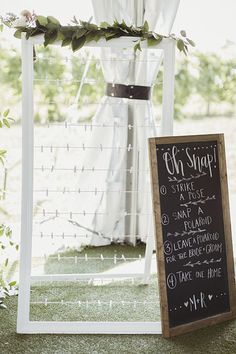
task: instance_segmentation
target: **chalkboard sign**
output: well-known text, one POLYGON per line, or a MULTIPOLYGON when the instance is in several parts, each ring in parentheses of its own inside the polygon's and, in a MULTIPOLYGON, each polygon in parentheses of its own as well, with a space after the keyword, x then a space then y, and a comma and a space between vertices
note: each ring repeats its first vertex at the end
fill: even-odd
POLYGON ((230 319, 235 318, 235 285, 228 194, 224 142, 223 134, 218 135, 208 135, 153 138, 149 139, 154 213, 156 233, 158 272, 162 320, 163 336, 169 337, 230 319))

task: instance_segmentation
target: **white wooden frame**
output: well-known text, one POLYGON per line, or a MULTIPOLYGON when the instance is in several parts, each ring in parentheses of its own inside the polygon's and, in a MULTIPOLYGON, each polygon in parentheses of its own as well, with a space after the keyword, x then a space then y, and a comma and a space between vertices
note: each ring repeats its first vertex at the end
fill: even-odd
MULTIPOLYGON (((21 227, 20 270, 17 326, 17 333, 63 333, 112 334, 161 334, 161 322, 96 322, 30 321, 30 284, 37 281, 54 281, 87 279, 104 278, 109 278, 109 275, 93 274, 62 274, 35 276, 31 276, 32 239, 33 179, 33 169, 34 163, 33 158, 34 136, 33 107, 33 79, 34 75, 33 68, 33 46, 39 44, 43 44, 44 38, 40 36, 33 37, 27 40, 23 35, 22 42, 22 204, 21 227)), ((163 39, 161 43, 151 49, 162 49, 164 54, 163 61, 164 72, 163 77, 163 94, 162 111, 161 134, 163 136, 173 134, 174 79, 175 47, 175 40, 168 39, 163 39)), ((152 254, 154 247, 154 238, 149 237, 146 245, 144 273, 120 274, 112 274, 110 278, 125 278, 130 277, 143 279, 144 284, 149 282, 152 254)), ((129 48, 134 46, 134 38, 128 37, 123 37, 106 42, 103 38, 97 42, 90 42, 88 47, 106 47, 129 48)), ((142 48, 147 48, 146 42, 141 43, 142 48)))

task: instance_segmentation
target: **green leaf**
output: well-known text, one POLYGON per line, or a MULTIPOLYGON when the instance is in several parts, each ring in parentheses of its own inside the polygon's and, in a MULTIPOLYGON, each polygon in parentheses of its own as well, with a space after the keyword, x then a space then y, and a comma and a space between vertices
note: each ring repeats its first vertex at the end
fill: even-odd
POLYGON ((137 50, 142 51, 141 47, 140 42, 139 42, 135 44, 134 49, 135 54, 137 51, 137 50))
POLYGON ((81 28, 77 30, 76 31, 73 37, 73 38, 77 38, 78 39, 85 35, 87 33, 87 29, 81 28))
POLYGON ((3 32, 3 24, 0 24, 0 32, 3 32))
POLYGON ((48 22, 53 24, 60 25, 59 19, 58 21, 55 17, 51 16, 47 16, 47 18, 48 22))
POLYGON ((150 31, 149 30, 149 26, 147 21, 146 19, 143 26, 143 30, 146 32, 150 31))
POLYGON ((105 38, 107 41, 112 39, 121 37, 122 35, 118 33, 113 32, 111 33, 107 33, 105 34, 105 38))
POLYGON ((50 32, 46 32, 44 36, 44 45, 45 47, 49 45, 47 44, 51 44, 53 43, 57 40, 57 36, 58 32, 56 31, 52 31, 50 32))
POLYGON ((36 19, 41 26, 46 26, 48 23, 48 21, 46 17, 42 16, 37 16, 36 19))
POLYGON ((101 34, 97 32, 94 37, 94 39, 96 42, 100 40, 102 37, 102 35, 101 34))
POLYGON ((110 23, 105 22, 101 22, 100 24, 100 28, 106 29, 111 26, 108 24, 110 23))
POLYGON ((86 36, 86 43, 88 43, 94 40, 95 40, 96 36, 97 35, 93 32, 89 32, 86 36))
POLYGON ((0 121, 0 128, 4 127, 3 126, 2 121, 0 121))
POLYGON ((71 45, 72 47, 73 52, 77 51, 78 50, 83 47, 86 41, 86 36, 83 36, 81 37, 77 39, 78 38, 73 38, 72 41, 71 45))
POLYGON ((185 30, 181 30, 180 33, 183 37, 186 37, 186 31, 185 30))
POLYGON ((87 23, 85 27, 87 30, 97 30, 98 29, 97 25, 91 23, 87 23))
POLYGON ((62 40, 62 42, 61 46, 64 47, 70 45, 72 40, 70 39, 72 38, 66 38, 62 40))
POLYGON ((194 47, 195 47, 195 42, 188 38, 186 38, 186 39, 191 46, 194 47))
POLYGON ((10 109, 8 109, 3 112, 3 117, 5 117, 5 119, 8 115, 10 111, 10 109))
POLYGON ((53 31, 58 29, 58 25, 57 25, 53 23, 48 23, 46 26, 46 27, 49 31, 53 31))
POLYGON ((76 17, 77 16, 73 16, 73 18, 71 22, 77 25, 80 23, 78 21, 76 17))
POLYGON ((18 29, 18 30, 15 31, 14 36, 15 38, 20 39, 21 39, 21 37, 22 31, 18 29))
POLYGON ((7 150, 0 150, 0 156, 4 156, 6 154, 7 150))
POLYGON ((16 281, 11 281, 9 284, 10 287, 12 287, 16 285, 16 281))
POLYGON ((160 36, 158 39, 151 37, 147 39, 148 46, 153 46, 159 44, 162 40, 162 39, 160 36))
POLYGON ((10 128, 10 125, 7 119, 5 117, 3 120, 4 125, 8 128, 10 128))
POLYGON ((9 261, 8 257, 5 261, 5 265, 4 263, 5 267, 7 267, 9 261))
POLYGON ((184 44, 183 40, 179 39, 177 41, 177 47, 180 51, 180 52, 184 50, 184 44))

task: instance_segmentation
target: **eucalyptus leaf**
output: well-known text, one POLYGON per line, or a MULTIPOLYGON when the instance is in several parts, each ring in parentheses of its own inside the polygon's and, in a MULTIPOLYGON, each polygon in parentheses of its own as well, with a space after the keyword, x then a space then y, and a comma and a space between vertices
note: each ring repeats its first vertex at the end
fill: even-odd
POLYGON ((93 32, 89 32, 86 36, 86 43, 88 43, 94 40, 95 40, 96 34, 93 32))
POLYGON ((158 44, 159 43, 157 39, 151 37, 147 39, 147 42, 148 46, 153 46, 158 44))
POLYGON ((9 284, 10 287, 12 287, 16 285, 16 281, 11 281, 9 284))
POLYGON ((60 25, 59 19, 58 21, 55 17, 51 16, 47 16, 47 18, 48 22, 53 24, 60 25))
POLYGON ((3 117, 5 117, 5 119, 8 115, 10 111, 10 109, 8 109, 3 112, 3 117))
POLYGON ((137 50, 142 51, 141 49, 140 40, 136 45, 135 43, 134 50, 135 54, 137 51, 137 50))
POLYGON ((78 38, 73 38, 72 41, 71 45, 72 47, 73 52, 77 51, 78 50, 83 47, 86 41, 86 36, 83 36, 81 37, 77 39, 78 38))
POLYGON ((45 33, 44 38, 44 45, 45 47, 50 44, 52 44, 56 41, 58 33, 56 29, 55 31, 53 31, 45 33))
POLYGON ((110 27, 109 23, 105 22, 101 22, 100 25, 101 28, 108 29, 106 28, 110 27))
POLYGON ((10 128, 10 125, 7 119, 5 117, 3 120, 4 125, 8 128, 10 128))
POLYGON ((14 36, 15 38, 20 39, 21 39, 22 30, 19 29, 15 31, 14 36))
POLYGON ((46 28, 50 31, 57 30, 58 29, 58 25, 54 23, 50 23, 50 21, 46 26, 46 28))
POLYGON ((87 29, 82 28, 78 28, 80 29, 77 29, 73 36, 73 38, 77 38, 78 39, 85 35, 87 33, 87 29))
POLYGON ((62 40, 62 42, 61 46, 64 47, 70 45, 72 40, 70 39, 72 38, 66 38, 62 40))
POLYGON ((48 23, 48 21, 46 17, 42 16, 37 16, 36 19, 41 26, 46 26, 48 23))
POLYGON ((194 47, 195 47, 195 42, 188 38, 186 38, 186 39, 191 46, 194 47))
POLYGON ((177 41, 177 48, 181 51, 185 50, 184 49, 184 44, 183 40, 179 39, 177 41))
POLYGON ((150 31, 149 30, 149 26, 147 21, 146 19, 143 26, 143 30, 146 32, 150 31))

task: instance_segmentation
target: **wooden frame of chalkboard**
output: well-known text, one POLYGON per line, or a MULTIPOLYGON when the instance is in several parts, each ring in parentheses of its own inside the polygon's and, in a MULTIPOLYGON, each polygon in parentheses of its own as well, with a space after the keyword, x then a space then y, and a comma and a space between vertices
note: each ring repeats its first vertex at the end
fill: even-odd
POLYGON ((149 152, 151 169, 153 206, 156 238, 158 277, 163 336, 167 338, 221 322, 235 318, 236 311, 234 266, 230 219, 224 139, 224 134, 149 138, 149 152))

